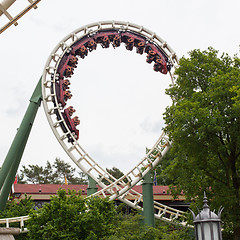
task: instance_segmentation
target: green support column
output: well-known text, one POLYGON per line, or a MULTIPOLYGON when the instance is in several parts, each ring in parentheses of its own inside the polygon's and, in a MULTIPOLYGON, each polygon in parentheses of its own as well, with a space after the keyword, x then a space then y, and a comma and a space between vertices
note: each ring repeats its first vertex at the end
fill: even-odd
POLYGON ((30 102, 19 128, 18 129, 14 139, 6 157, 2 165, 0 173, 0 187, 1 191, 0 198, 0 210, 4 210, 7 200, 9 194, 13 183, 25 148, 32 126, 39 107, 41 103, 42 98, 41 83, 41 77, 36 87, 30 100, 30 102))
POLYGON ((151 175, 151 171, 149 171, 145 176, 143 179, 142 187, 143 199, 143 209, 144 223, 148 225, 149 226, 155 227, 154 208, 153 189, 153 183, 151 175))
POLYGON ((88 185, 87 192, 87 196, 89 196, 97 192, 98 189, 96 185, 96 181, 92 178, 89 176, 88 177, 88 185))

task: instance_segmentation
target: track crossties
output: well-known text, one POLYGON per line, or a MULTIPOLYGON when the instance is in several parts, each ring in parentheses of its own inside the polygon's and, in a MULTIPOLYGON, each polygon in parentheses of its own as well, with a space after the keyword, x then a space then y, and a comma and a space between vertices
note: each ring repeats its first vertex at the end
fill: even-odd
MULTIPOLYGON (((58 104, 62 109, 66 107, 68 99, 73 98, 70 89, 70 79, 74 73, 74 70, 77 66, 79 59, 83 59, 88 56, 88 54, 97 49, 99 44, 102 48, 107 48, 111 47, 116 48, 123 44, 124 44, 127 50, 131 51, 135 48, 137 54, 146 54, 146 62, 150 64, 153 63, 153 70, 166 75, 171 69, 172 65, 165 52, 158 47, 155 43, 145 36, 133 31, 125 30, 106 29, 93 32, 82 37, 76 41, 69 47, 68 51, 64 53, 58 65, 55 84, 56 95, 58 104)), ((77 116, 72 118, 72 114, 76 111, 71 105, 70 107, 70 112, 68 107, 63 111, 61 113, 70 131, 77 141, 79 137, 79 132, 76 127, 81 123, 77 116)), ((68 131, 63 123, 60 125, 64 133, 68 131)), ((68 141, 72 142, 73 140, 72 136, 68 133, 68 141)), ((57 119, 61 118, 56 110, 57 119)), ((53 98, 54 105, 57 105, 55 98, 53 98)))
MULTIPOLYGON (((42 87, 43 105, 46 116, 53 132, 59 142, 65 151, 75 164, 85 173, 95 180, 102 189, 93 195, 105 197, 109 196, 110 201, 117 198, 123 202, 134 208, 141 209, 142 199, 142 195, 132 189, 149 171, 157 166, 170 147, 170 143, 168 138, 163 131, 151 149, 132 169, 119 179, 115 178, 96 162, 83 148, 78 141, 81 137, 78 128, 80 122, 79 118, 75 115, 76 111, 74 106, 69 106, 68 100, 73 97, 70 88, 73 74, 79 62, 85 59, 90 53, 98 48, 117 48, 123 44, 128 51, 134 51, 138 54, 142 55, 146 55, 146 63, 153 65, 153 70, 160 74, 168 75, 173 85, 173 71, 178 64, 178 60, 175 53, 169 45, 161 38, 153 32, 141 26, 132 23, 119 21, 104 21, 90 24, 77 29, 66 36, 53 50, 48 59, 44 68, 42 80, 42 87)), ((182 212, 154 202, 155 213, 155 217, 169 221, 182 215, 182 212)))

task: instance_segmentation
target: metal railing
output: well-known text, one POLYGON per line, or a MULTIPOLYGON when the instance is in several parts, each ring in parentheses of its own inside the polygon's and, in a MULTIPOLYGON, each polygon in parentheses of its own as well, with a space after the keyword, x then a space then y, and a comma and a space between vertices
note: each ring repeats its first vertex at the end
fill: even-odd
MULTIPOLYGON (((0 224, 4 224, 5 226, 0 228, 0 229, 3 228, 2 229, 3 231, 0 230, 0 234, 1 233, 6 232, 3 229, 5 227, 5 228, 9 229, 12 228, 19 229, 19 233, 27 232, 28 231, 27 228, 24 227, 24 222, 28 220, 29 219, 31 218, 28 216, 19 216, 21 217, 16 217, 0 219, 0 224), (19 223, 19 228, 15 227, 11 227, 10 224, 12 223, 19 223)), ((16 233, 18 232, 16 231, 15 231, 16 233)))
POLYGON ((0 29, 0 34, 12 25, 14 24, 16 26, 18 25, 17 20, 18 20, 30 10, 33 8, 35 9, 37 8, 37 4, 42 0, 28 0, 29 3, 27 7, 26 7, 20 12, 15 16, 14 17, 6 10, 12 6, 12 4, 17 0, 5 0, 0 3, 0 16, 4 14, 8 19, 10 21, 2 27, 0 29))

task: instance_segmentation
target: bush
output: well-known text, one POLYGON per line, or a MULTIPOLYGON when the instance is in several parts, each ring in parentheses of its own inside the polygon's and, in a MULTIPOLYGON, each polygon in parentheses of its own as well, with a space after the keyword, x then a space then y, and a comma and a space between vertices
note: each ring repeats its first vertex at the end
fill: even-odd
POLYGON ((69 191, 67 196, 66 190, 60 189, 57 194, 57 196, 52 196, 50 203, 44 205, 43 208, 37 210, 30 213, 31 218, 28 225, 29 231, 28 235, 32 239, 52 239, 50 240, 59 239, 89 239, 94 240, 110 234, 115 225, 116 217, 117 213, 113 203, 107 199, 102 199, 98 197, 83 199, 80 193, 76 194, 76 191, 69 191))
MULTIPOLYGON (((6 207, 4 211, 0 211, 0 218, 7 218, 23 216, 29 215, 30 211, 34 208, 34 203, 31 198, 32 197, 28 197, 25 193, 25 198, 18 202, 14 200, 11 200, 7 202, 6 207)), ((16 235, 15 238, 16 240, 27 239, 28 239, 25 232, 24 234, 16 235)), ((19 228, 20 227, 20 223, 12 223, 11 222, 10 227, 15 227, 19 228)), ((27 220, 24 224, 24 227, 28 227, 28 222, 27 220)), ((2 225, 1 227, 5 227, 5 224, 4 226, 2 225)))

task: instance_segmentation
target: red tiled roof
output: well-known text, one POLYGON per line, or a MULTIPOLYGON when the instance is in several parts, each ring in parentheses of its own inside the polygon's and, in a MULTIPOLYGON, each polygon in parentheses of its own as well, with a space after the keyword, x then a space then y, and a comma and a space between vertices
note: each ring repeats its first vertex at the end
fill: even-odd
MULTIPOLYGON (((153 186, 153 194, 156 195, 164 194, 168 194, 169 187, 167 186, 153 186)), ((138 191, 136 192, 142 193, 142 187, 141 185, 137 185, 133 187, 133 190, 138 191)))
MULTIPOLYGON (((77 191, 82 190, 82 194, 85 195, 87 192, 88 185, 74 185, 56 184, 14 184, 14 193, 18 193, 35 194, 56 194, 56 193, 59 188, 66 189, 73 189, 77 191)), ((167 186, 153 186, 153 194, 155 195, 168 194, 169 187, 167 186)), ((142 185, 138 185, 133 187, 133 190, 138 191, 136 192, 142 193, 142 185)), ((99 191, 101 188, 97 186, 99 191)))
POLYGON ((87 185, 76 185, 50 184, 14 184, 14 193, 20 193, 35 194, 39 193, 46 194, 56 194, 57 190, 61 188, 66 190, 68 189, 75 190, 77 191, 82 190, 82 193, 87 192, 87 185))

